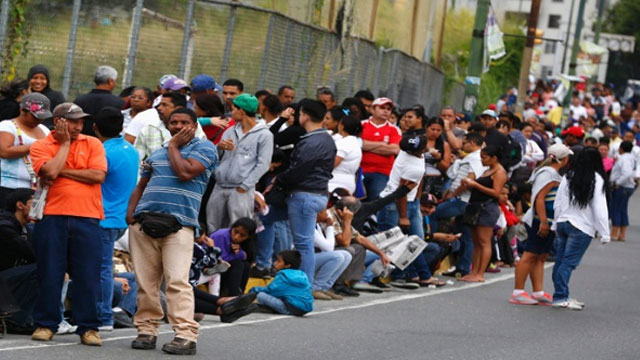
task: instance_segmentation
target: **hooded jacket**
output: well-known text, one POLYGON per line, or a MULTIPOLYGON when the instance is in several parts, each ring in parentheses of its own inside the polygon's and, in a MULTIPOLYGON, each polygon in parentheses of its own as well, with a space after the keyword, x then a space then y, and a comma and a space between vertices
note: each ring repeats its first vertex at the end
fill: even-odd
MULTIPOLYGON (((50 106, 51 112, 58 105, 66 101, 64 96, 61 92, 51 89, 50 85, 51 81, 50 79, 49 70, 43 65, 36 65, 31 67, 29 71, 27 77, 30 81, 32 77, 37 74, 42 74, 46 77, 47 81, 47 85, 40 93, 47 97, 50 102, 50 106)), ((46 121, 42 123, 51 129, 53 128, 53 124, 51 118, 46 121)))
POLYGON ((242 124, 237 124, 233 127, 228 129, 222 137, 222 141, 231 139, 235 147, 233 151, 225 151, 219 155, 222 159, 219 166, 215 172, 216 184, 224 188, 235 188, 240 187, 246 190, 251 190, 264 174, 268 171, 271 161, 274 146, 273 143, 273 135, 265 125, 261 124, 257 124, 250 130, 239 138, 237 129, 241 129, 242 124))
POLYGON ((267 287, 255 287, 251 288, 250 292, 258 293, 263 292, 284 301, 288 308, 293 307, 301 313, 300 315, 313 311, 313 298, 310 284, 306 274, 303 271, 295 269, 283 269, 278 271, 275 277, 267 287))
POLYGON ((28 235, 26 237, 23 232, 23 226, 19 223, 14 214, 1 208, 0 210, 0 250, 0 271, 2 271, 16 266, 23 265, 35 262, 35 255, 33 247, 28 235))

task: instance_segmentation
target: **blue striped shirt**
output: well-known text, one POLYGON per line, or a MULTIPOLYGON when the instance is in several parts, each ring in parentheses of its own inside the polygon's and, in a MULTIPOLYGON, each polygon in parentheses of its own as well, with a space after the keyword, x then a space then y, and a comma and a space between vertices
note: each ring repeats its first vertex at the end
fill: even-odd
POLYGON ((202 196, 212 173, 218 165, 218 156, 214 145, 208 140, 195 138, 180 148, 181 156, 186 159, 193 159, 199 162, 205 167, 205 171, 188 181, 181 181, 169 163, 168 148, 168 142, 161 148, 155 151, 147 158, 146 163, 150 166, 145 166, 141 172, 141 177, 151 177, 135 210, 134 216, 144 212, 154 212, 174 215, 181 225, 193 227, 199 229, 198 217, 202 196))

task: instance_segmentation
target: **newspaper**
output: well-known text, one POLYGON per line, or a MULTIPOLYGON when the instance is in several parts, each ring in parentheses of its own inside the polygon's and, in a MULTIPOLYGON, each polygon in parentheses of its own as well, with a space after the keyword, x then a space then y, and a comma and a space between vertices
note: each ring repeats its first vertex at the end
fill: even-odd
POLYGON ((417 256, 426 248, 427 242, 415 235, 408 236, 402 233, 399 227, 395 227, 389 230, 369 236, 368 239, 372 242, 384 253, 389 257, 391 261, 398 269, 403 270, 414 261, 417 256))

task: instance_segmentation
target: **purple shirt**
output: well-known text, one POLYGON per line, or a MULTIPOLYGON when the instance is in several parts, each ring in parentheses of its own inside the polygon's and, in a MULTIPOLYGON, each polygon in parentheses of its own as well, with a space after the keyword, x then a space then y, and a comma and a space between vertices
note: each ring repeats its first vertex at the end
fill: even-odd
POLYGON ((211 234, 210 237, 214 242, 215 247, 221 248, 221 258, 225 261, 230 262, 235 260, 239 260, 244 261, 246 258, 246 254, 242 249, 236 254, 233 250, 231 246, 231 228, 227 228, 223 229, 220 229, 211 234))

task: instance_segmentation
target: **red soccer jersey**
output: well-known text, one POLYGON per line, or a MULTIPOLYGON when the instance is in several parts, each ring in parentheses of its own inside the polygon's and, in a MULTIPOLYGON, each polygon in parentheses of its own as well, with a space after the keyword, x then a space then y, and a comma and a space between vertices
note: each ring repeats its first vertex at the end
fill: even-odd
MULTIPOLYGON (((361 136, 362 140, 380 142, 384 142, 388 144, 399 144, 401 140, 402 136, 399 128, 388 122, 381 125, 376 125, 370 119, 362 121, 362 132, 361 136)), ((396 156, 385 156, 366 151, 363 151, 361 166, 364 173, 380 173, 388 176, 390 173, 396 156)))

